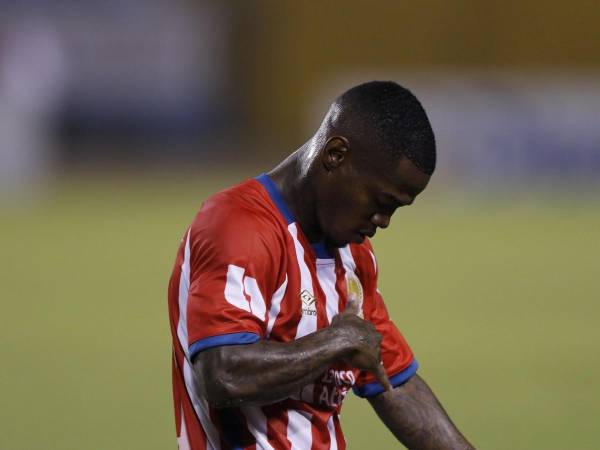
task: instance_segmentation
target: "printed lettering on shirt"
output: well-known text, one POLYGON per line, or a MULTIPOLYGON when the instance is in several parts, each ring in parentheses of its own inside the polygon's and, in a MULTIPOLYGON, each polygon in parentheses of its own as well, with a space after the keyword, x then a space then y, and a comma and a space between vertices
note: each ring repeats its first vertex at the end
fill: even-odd
POLYGON ((318 403, 325 406, 335 408, 340 406, 347 393, 355 383, 355 377, 352 370, 341 370, 329 369, 320 380, 317 392, 320 390, 318 397, 318 403))

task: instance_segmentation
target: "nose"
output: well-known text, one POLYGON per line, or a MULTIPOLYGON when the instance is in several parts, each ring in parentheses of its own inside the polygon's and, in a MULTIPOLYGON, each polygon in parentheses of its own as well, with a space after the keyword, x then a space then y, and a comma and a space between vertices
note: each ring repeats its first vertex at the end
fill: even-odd
POLYGON ((371 222, 375 225, 380 228, 387 228, 389 225, 391 217, 388 215, 378 213, 375 213, 371 218, 371 222))

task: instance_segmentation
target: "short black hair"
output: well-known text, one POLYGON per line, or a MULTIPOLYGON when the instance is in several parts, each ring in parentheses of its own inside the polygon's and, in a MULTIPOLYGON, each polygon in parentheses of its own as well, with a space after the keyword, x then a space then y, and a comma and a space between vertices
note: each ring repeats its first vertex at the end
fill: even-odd
MULTIPOLYGON (((358 133, 370 139, 375 139, 378 145, 388 157, 406 157, 423 172, 430 176, 434 171, 436 163, 436 146, 434 134, 429 120, 423 107, 415 95, 407 89, 392 81, 371 81, 356 86, 348 90, 336 99, 335 104, 340 106, 340 118, 343 128, 351 128, 353 134, 358 133)), ((336 124, 331 125, 337 128, 336 124)))

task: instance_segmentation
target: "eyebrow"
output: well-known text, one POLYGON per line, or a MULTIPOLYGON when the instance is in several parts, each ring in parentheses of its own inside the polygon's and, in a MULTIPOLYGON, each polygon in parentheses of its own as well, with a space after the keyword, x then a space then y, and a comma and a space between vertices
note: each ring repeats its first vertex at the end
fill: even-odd
POLYGON ((387 191, 380 194, 388 200, 391 201, 396 204, 402 206, 407 206, 412 204, 414 200, 415 199, 411 199, 411 200, 407 202, 401 199, 395 195, 387 191))

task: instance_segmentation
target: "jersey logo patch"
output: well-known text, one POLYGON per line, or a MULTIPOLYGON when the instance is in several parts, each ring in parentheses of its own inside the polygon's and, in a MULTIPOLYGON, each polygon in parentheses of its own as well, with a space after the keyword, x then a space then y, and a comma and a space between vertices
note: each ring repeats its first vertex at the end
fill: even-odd
POLYGON ((303 290, 300 294, 300 298, 302 301, 302 315, 316 316, 317 313, 316 308, 316 300, 314 296, 307 290, 303 290))
POLYGON ((346 278, 348 297, 353 298, 358 302, 359 306, 359 311, 358 316, 363 318, 363 309, 364 295, 362 285, 358 277, 353 274, 347 274, 346 278))

